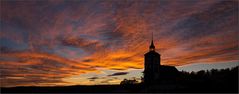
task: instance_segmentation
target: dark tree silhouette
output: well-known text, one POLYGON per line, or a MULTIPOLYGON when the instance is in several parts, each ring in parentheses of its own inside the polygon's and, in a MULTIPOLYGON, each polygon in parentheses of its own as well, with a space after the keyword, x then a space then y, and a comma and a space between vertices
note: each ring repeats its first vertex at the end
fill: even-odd
POLYGON ((135 79, 131 80, 123 79, 125 80, 121 81, 120 85, 130 85, 137 84, 139 82, 135 79))

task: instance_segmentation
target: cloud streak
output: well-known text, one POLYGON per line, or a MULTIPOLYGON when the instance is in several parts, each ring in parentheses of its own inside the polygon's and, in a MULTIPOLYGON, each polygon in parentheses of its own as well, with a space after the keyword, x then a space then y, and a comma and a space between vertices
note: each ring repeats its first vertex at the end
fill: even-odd
POLYGON ((119 72, 115 73, 107 76, 114 76, 125 75, 129 73, 127 72, 119 72))

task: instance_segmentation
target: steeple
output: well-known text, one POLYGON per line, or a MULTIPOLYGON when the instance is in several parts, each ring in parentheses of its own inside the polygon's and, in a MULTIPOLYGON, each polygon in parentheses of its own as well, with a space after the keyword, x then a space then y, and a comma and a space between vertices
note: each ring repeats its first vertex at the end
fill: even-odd
POLYGON ((151 44, 149 48, 150 51, 155 51, 155 47, 153 41, 153 31, 152 33, 152 37, 151 44))

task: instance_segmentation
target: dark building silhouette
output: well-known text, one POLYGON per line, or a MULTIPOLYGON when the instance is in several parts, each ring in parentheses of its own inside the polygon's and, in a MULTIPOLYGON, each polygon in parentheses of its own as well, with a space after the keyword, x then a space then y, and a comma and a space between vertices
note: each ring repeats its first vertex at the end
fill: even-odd
POLYGON ((149 47, 149 52, 148 52, 143 56, 145 56, 145 60, 144 62, 145 66, 143 67, 145 67, 144 74, 144 83, 147 84, 152 84, 160 82, 163 80, 172 80, 176 78, 178 73, 178 70, 173 66, 169 66, 161 65, 160 63, 161 57, 160 57, 161 55, 155 51, 155 47, 153 42, 153 38, 152 36, 151 45, 149 47))
POLYGON ((151 44, 149 48, 149 52, 144 55, 145 57, 145 62, 144 66, 145 64, 144 77, 144 82, 146 83, 150 83, 154 81, 152 80, 156 80, 159 79, 159 75, 160 59, 160 54, 155 51, 155 47, 153 41, 152 39, 151 44))

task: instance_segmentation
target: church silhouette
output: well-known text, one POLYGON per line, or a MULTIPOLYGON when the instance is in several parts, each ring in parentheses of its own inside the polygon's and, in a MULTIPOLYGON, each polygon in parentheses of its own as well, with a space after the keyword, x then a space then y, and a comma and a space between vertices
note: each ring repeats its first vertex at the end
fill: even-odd
POLYGON ((146 84, 151 85, 149 84, 154 84, 166 82, 175 81, 175 78, 176 80, 179 73, 179 71, 173 66, 168 66, 159 64, 161 63, 161 55, 155 51, 155 48, 153 40, 153 34, 152 36, 151 45, 149 47, 149 52, 148 52, 143 56, 145 56, 144 61, 145 68, 143 74, 144 72, 144 78, 143 82, 146 84))

